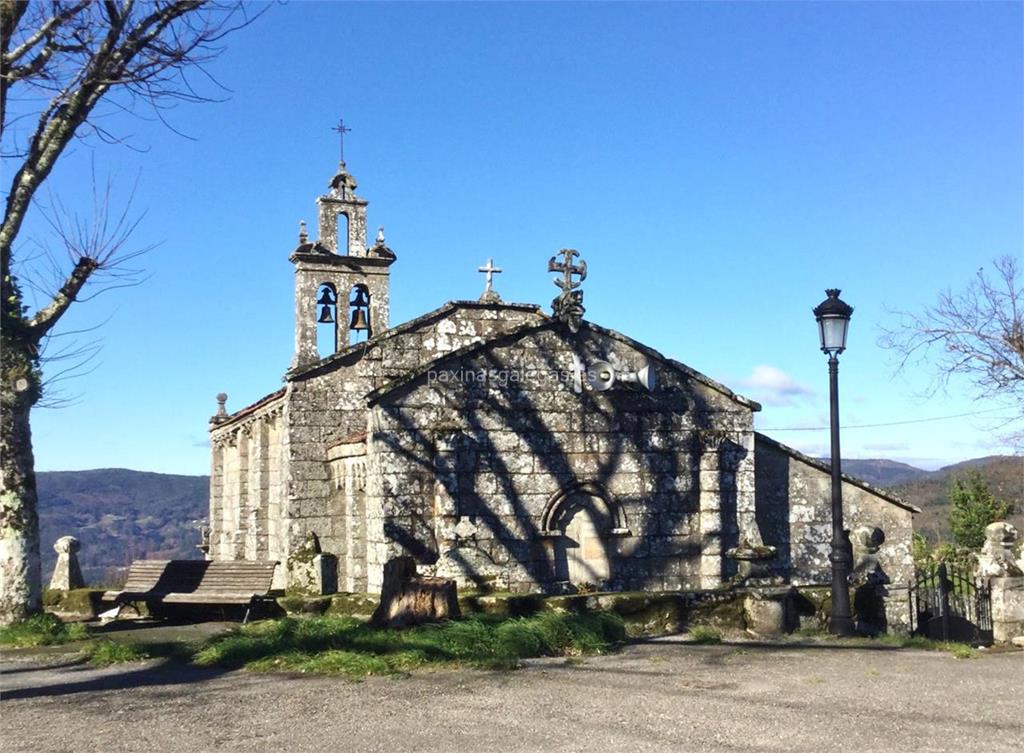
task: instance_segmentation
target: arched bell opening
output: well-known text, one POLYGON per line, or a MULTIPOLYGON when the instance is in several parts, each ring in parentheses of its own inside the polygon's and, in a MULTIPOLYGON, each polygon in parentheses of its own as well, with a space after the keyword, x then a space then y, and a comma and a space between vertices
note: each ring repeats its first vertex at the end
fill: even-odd
POLYGON ((355 284, 350 291, 348 308, 349 314, 348 324, 349 344, 353 344, 367 340, 372 335, 370 315, 370 294, 368 288, 362 284, 355 284))
POLYGON ((317 289, 317 324, 316 328, 317 340, 317 351, 320 358, 328 357, 337 351, 338 321, 337 290, 331 283, 321 283, 317 289))

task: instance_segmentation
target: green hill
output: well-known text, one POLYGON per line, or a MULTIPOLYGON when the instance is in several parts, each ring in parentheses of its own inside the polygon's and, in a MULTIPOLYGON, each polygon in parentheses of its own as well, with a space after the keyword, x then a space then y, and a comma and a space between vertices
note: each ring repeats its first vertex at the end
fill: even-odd
POLYGON ((54 541, 64 535, 73 535, 81 541, 80 562, 87 582, 95 584, 117 581, 119 570, 138 558, 168 558, 191 559, 201 556, 196 546, 199 542, 198 521, 208 515, 208 477, 161 474, 121 469, 98 469, 83 471, 42 472, 37 473, 44 583, 48 583, 56 557, 53 548, 54 541))
POLYGON ((915 529, 933 541, 949 539, 948 519, 950 510, 948 494, 953 477, 964 473, 970 469, 977 469, 986 480, 996 496, 1014 504, 1014 512, 1008 519, 1020 531, 1024 531, 1024 456, 993 456, 965 461, 939 469, 904 482, 891 485, 892 491, 906 501, 922 509, 922 514, 915 516, 915 529))

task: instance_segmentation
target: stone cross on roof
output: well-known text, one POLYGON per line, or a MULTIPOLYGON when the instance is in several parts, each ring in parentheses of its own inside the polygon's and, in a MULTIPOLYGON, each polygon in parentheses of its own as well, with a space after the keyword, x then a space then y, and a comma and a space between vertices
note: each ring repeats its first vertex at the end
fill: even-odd
POLYGON ((493 259, 489 258, 486 265, 479 267, 477 271, 486 275, 486 281, 485 288, 479 300, 482 302, 499 302, 501 299, 499 294, 492 288, 493 274, 502 273, 502 269, 493 265, 493 259))
POLYGON ((579 330, 585 310, 582 303, 583 291, 578 289, 587 275, 587 265, 576 249, 563 249, 555 256, 550 258, 547 271, 560 273, 561 277, 552 280, 563 292, 551 303, 555 317, 566 324, 571 332, 575 333, 579 330), (580 256, 578 264, 574 264, 572 260, 580 256), (563 257, 562 262, 556 261, 559 255, 563 257), (578 279, 574 280, 575 275, 578 279))

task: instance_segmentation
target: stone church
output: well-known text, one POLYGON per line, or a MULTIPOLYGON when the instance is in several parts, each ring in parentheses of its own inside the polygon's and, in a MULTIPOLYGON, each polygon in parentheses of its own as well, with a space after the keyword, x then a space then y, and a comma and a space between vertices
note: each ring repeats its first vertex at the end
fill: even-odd
MULTIPOLYGON (((366 201, 356 194, 357 183, 343 162, 318 201, 316 239, 309 238, 303 222, 291 259, 295 277, 295 353, 282 388, 230 414, 223 393, 210 424, 212 467, 207 557, 217 560, 278 560, 279 586, 296 585, 295 564, 314 550, 329 556, 328 588, 353 592, 379 592, 384 563, 401 553, 414 556, 422 573, 455 578, 462 585, 526 592, 564 592, 579 589, 711 590, 737 577, 742 552, 761 552, 778 581, 793 584, 829 583, 829 467, 754 431, 754 415, 762 406, 691 368, 623 334, 584 319, 582 283, 587 265, 574 250, 562 250, 547 262, 560 292, 550 313, 537 304, 504 302, 491 285, 496 268, 488 261, 486 289, 478 300, 452 300, 410 321, 393 325, 389 318, 390 274, 398 258, 379 230, 372 246, 366 243, 366 201)), ((906 582, 912 571, 910 549, 913 507, 852 477, 844 478, 846 522, 871 551, 891 582, 906 582)))

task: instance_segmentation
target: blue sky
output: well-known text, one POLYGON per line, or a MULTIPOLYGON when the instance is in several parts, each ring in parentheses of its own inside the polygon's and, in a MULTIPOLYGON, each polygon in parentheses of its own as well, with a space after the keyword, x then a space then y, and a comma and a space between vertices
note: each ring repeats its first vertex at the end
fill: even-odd
MULTIPOLYGON (((789 444, 815 454, 827 451, 828 431, 789 431, 827 425, 827 372, 811 310, 834 285, 856 309, 841 372, 844 456, 893 458, 929 467, 1008 450, 995 437, 991 420, 1008 414, 994 403, 973 401, 961 383, 929 399, 919 396, 928 381, 921 373, 893 375, 890 355, 875 342, 894 308, 919 309, 1002 254, 1024 255, 1022 5, 1018 3, 351 4, 296 2, 273 6, 257 23, 233 36, 210 70, 231 93, 223 103, 181 106, 165 115, 186 140, 156 121, 109 113, 103 122, 136 148, 79 141, 48 182, 51 196, 87 213, 92 169, 115 180, 115 197, 145 214, 134 237, 137 245, 161 244, 142 260, 148 280, 72 308, 63 330, 97 325, 103 349, 91 372, 65 386, 79 401, 61 410, 37 409, 33 418, 37 465, 45 470, 117 466, 166 472, 207 472, 206 424, 221 390, 234 410, 278 388, 293 348, 291 252, 300 219, 314 221, 314 202, 335 169, 339 146, 331 127, 341 115, 351 127, 345 157, 369 206, 369 225, 385 225, 388 243, 400 256, 391 273, 392 323, 402 322, 452 299, 476 298, 484 283, 475 269, 490 257, 505 270, 494 282, 505 300, 548 303, 555 294, 545 262, 559 247, 576 247, 588 262, 586 318, 626 333, 765 403, 756 425, 789 444), (982 415, 870 428, 853 427, 978 413, 982 415)), ((22 257, 48 236, 38 212, 25 227, 22 257)))

